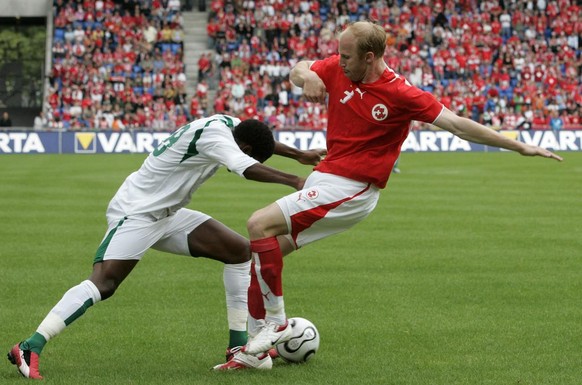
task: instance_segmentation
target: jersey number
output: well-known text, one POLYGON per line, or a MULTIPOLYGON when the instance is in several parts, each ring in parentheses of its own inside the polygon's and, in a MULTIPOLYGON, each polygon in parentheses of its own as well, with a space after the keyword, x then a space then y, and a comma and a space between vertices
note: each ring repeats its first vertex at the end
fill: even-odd
MULTIPOLYGON (((171 135, 163 141, 160 144, 152 153, 155 157, 160 155, 165 152, 168 148, 172 147, 191 126, 191 124, 186 124, 171 135)), ((193 156, 197 156, 199 152, 196 148, 196 143, 200 138, 204 129, 209 126, 213 122, 220 119, 212 119, 207 122, 203 127, 197 130, 190 144, 186 153, 183 157, 180 163, 193 156)), ((222 116, 221 122, 222 122, 230 128, 232 129, 234 126, 233 122, 230 118, 226 116, 222 116)))
POLYGON ((161 143, 153 152, 153 155, 157 157, 166 151, 166 149, 174 145, 186 131, 190 128, 190 124, 187 124, 181 128, 176 131, 171 135, 163 141, 161 143))

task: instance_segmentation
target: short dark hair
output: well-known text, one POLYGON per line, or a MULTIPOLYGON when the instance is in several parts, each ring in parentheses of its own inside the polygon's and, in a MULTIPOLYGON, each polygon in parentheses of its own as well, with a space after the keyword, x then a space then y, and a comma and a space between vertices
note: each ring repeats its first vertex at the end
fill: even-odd
POLYGON ((273 155, 275 146, 275 141, 272 133, 268 126, 259 120, 253 119, 249 119, 244 121, 243 121, 234 128, 233 135, 237 143, 250 145, 252 148, 250 156, 262 163, 268 159, 273 155))

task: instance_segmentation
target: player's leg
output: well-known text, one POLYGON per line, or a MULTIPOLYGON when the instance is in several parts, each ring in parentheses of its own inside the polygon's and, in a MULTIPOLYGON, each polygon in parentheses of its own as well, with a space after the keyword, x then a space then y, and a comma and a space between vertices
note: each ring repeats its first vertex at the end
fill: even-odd
MULTIPOLYGON (((277 236, 289 234, 295 247, 300 247, 309 243, 346 230, 368 216, 375 206, 378 198, 378 189, 367 184, 328 174, 315 172, 308 178, 304 190, 296 192, 280 199, 275 203, 254 213, 247 223, 255 272, 264 303, 266 324, 257 335, 246 345, 245 350, 253 354, 270 349, 274 345, 283 341, 290 335, 290 328, 286 319, 282 287, 283 254, 277 240, 277 236)), ((249 305, 252 305, 255 290, 252 279, 249 294, 249 305)))
POLYGON ((284 325, 286 321, 282 293, 283 252, 279 244, 278 236, 288 233, 286 221, 278 205, 274 203, 252 214, 247 224, 250 238, 251 250, 253 257, 253 264, 252 275, 256 277, 254 289, 258 283, 264 304, 266 321, 273 321, 284 325))
POLYGON ((248 316, 247 303, 247 291, 249 284, 250 252, 248 240, 223 224, 207 215, 193 210, 181 209, 176 214, 172 220, 171 230, 152 247, 158 250, 186 256, 203 257, 219 261, 224 263, 223 280, 225 288, 229 334, 229 341, 227 349, 227 360, 226 364, 217 365, 216 370, 224 370, 248 368, 269 369, 273 366, 269 355, 262 354, 258 356, 240 355, 240 348, 247 343, 246 321, 248 316))
POLYGON ((36 379, 42 378, 39 372, 39 358, 42 351, 47 342, 59 334, 68 326, 84 314, 88 308, 100 301, 106 299, 111 296, 122 281, 130 272, 138 261, 118 261, 108 260, 94 265, 93 271, 90 278, 69 289, 46 316, 37 328, 35 333, 25 340, 14 346, 8 354, 9 360, 16 365, 23 376, 36 379))
POLYGON ((46 343, 52 338, 60 333, 71 323, 82 315, 91 306, 101 300, 101 298, 98 288, 89 280, 84 280, 79 284, 69 289, 58 302, 50 311, 37 328, 35 333, 25 340, 20 343, 15 345, 8 354, 8 358, 13 364, 17 365, 18 369, 23 376, 35 379, 43 379, 39 372, 39 357, 46 343))
POLYGON ((111 297, 116 291, 119 286, 130 273, 139 261, 140 260, 109 260, 109 259, 94 264, 92 273, 89 279, 97 288, 101 296, 101 300, 105 300, 111 297))
MULTIPOLYGON (((135 266, 145 251, 151 245, 138 241, 144 237, 135 236, 137 230, 140 226, 133 223, 128 223, 125 219, 111 224, 108 231, 98 249, 94 260, 93 271, 88 279, 69 289, 49 312, 37 328, 36 332, 28 338, 20 343, 15 345, 8 354, 9 360, 16 365, 23 376, 38 379, 42 378, 38 371, 39 357, 47 342, 59 334, 69 325, 79 318, 93 305, 110 297, 135 266), (122 260, 108 259, 110 258, 131 258, 122 260)), ((145 234, 155 238, 155 232, 149 231, 145 234)))
POLYGON ((188 234, 188 242, 191 255, 213 259, 224 263, 223 274, 223 281, 225 289, 227 312, 227 317, 229 328, 229 339, 228 350, 245 345, 247 341, 246 323, 248 318, 247 299, 247 291, 250 280, 250 250, 248 240, 215 219, 209 219, 188 234))
MULTIPOLYGON (((246 226, 249 232, 252 257, 251 276, 251 282, 248 292, 249 310, 250 314, 249 321, 249 332, 254 336, 245 347, 245 351, 255 354, 269 350, 278 342, 283 342, 290 336, 291 328, 287 321, 284 308, 282 284, 283 256, 284 254, 278 237, 288 233, 287 221, 278 205, 274 203, 252 214, 246 226), (263 346, 262 340, 267 344, 263 346), (268 334, 260 333, 264 331, 268 334)), ((284 238, 281 238, 282 245, 289 245, 284 238)))
MULTIPOLYGON (((251 266, 251 283, 248 289, 248 334, 251 338, 258 334, 265 325, 265 310, 263 298, 253 263, 251 266)), ((271 365, 270 360, 279 356, 275 348, 271 349, 267 352, 254 355, 239 350, 236 348, 228 351, 236 353, 231 358, 227 357, 227 363, 215 366, 214 369, 219 371, 251 368, 266 369, 270 369, 271 365)), ((286 255, 295 249, 291 240, 284 236, 278 237, 282 254, 286 255)))
POLYGON ((175 254, 213 259, 224 263, 223 281, 225 286, 228 322, 229 326, 229 348, 246 345, 247 337, 246 329, 247 309, 246 291, 249 283, 250 253, 248 240, 220 222, 203 213, 187 209, 181 209, 175 214, 167 233, 160 241, 153 245, 154 249, 175 254))
MULTIPOLYGON (((256 336, 265 324, 265 317, 266 313, 265 309, 264 300, 255 270, 254 262, 251 261, 251 282, 248 291, 248 307, 249 313, 247 329, 250 337, 256 336)), ((277 236, 282 255, 285 256, 297 249, 293 241, 289 235, 277 236)))

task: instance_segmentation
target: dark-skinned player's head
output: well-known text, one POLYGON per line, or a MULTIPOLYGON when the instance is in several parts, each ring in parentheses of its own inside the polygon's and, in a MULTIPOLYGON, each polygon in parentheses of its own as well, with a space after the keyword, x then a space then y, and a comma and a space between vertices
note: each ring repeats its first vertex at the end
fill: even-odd
POLYGON ((263 163, 273 155, 275 146, 275 141, 272 133, 269 127, 261 121, 253 119, 249 119, 242 122, 236 126, 233 133, 235 140, 243 152, 260 162, 263 163))

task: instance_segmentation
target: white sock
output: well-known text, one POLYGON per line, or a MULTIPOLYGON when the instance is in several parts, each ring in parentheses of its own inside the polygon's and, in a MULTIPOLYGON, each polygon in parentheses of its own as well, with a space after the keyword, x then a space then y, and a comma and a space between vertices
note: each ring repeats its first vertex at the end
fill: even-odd
POLYGON ((265 325, 265 320, 261 319, 256 319, 252 317, 249 314, 248 321, 248 335, 250 338, 254 338, 261 330, 265 325))
POLYGON ((89 307, 101 300, 101 296, 96 286, 90 280, 85 280, 78 285, 73 287, 67 291, 61 299, 53 308, 41 323, 37 330, 47 341, 51 338, 59 334, 67 326, 82 315, 89 307))
POLYGON ((241 331, 245 331, 248 314, 247 301, 247 291, 250 284, 250 269, 251 261, 238 264, 225 264, 223 274, 223 278, 226 295, 227 317, 230 330, 241 331))
POLYGON ((273 308, 271 309, 267 308, 266 311, 265 321, 270 322, 274 322, 279 325, 284 325, 287 319, 286 314, 284 311, 284 309, 282 297, 278 297, 281 298, 280 302, 282 306, 277 308, 273 308))

